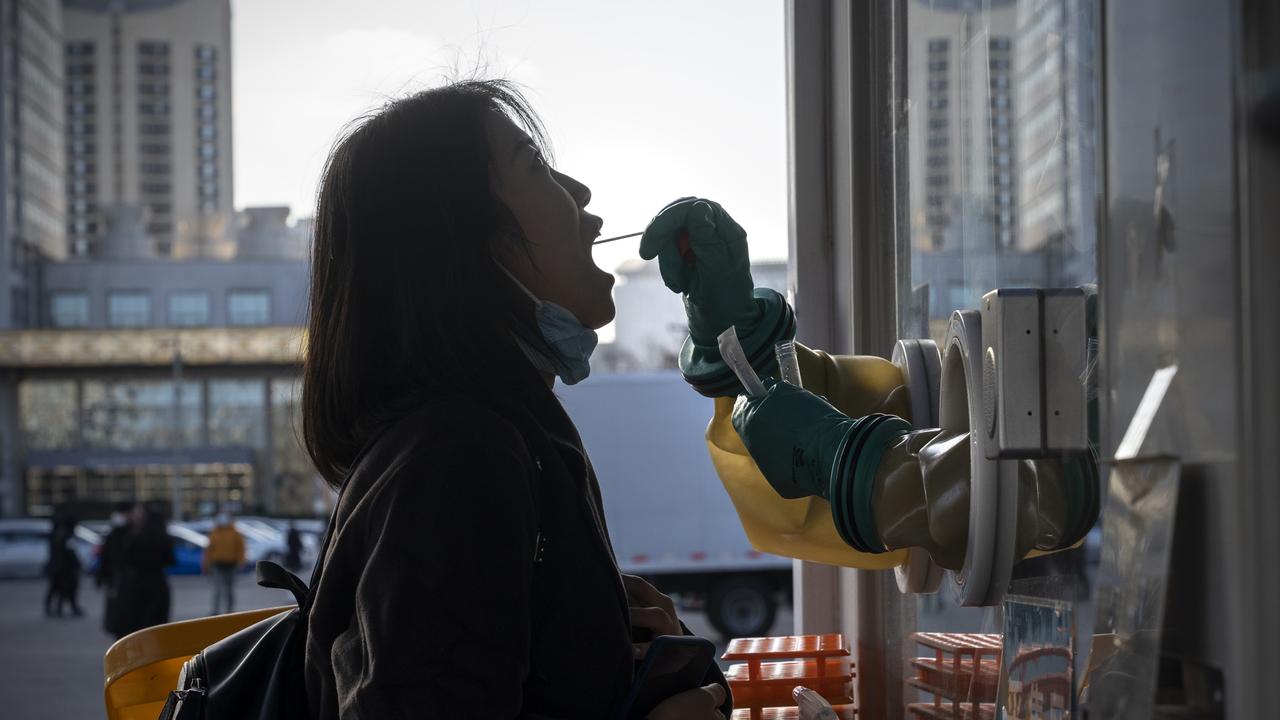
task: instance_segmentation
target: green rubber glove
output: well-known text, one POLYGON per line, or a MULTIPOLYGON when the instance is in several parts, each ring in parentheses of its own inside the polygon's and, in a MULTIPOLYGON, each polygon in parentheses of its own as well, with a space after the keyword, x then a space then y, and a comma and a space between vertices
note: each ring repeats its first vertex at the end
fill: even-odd
POLYGON ((860 552, 879 553, 888 550, 876 530, 872 506, 875 477, 885 451, 897 438, 910 432, 912 426, 904 420, 891 415, 875 414, 855 419, 845 415, 822 398, 802 388, 766 380, 767 393, 756 397, 738 396, 732 415, 732 422, 767 482, 784 498, 821 497, 829 501, 834 525, 844 541, 860 552))
POLYGON ((738 395, 732 414, 732 423, 763 475, 781 496, 788 499, 812 496, 827 497, 833 468, 847 438, 857 427, 859 422, 841 412, 821 397, 799 387, 765 378, 764 382, 768 390, 764 395, 754 396, 738 395))
POLYGON ((680 198, 667 206, 648 224, 641 241, 640 256, 647 261, 657 256, 664 284, 673 291, 683 294, 691 338, 699 345, 714 347, 718 335, 732 325, 738 326, 742 335, 758 322, 763 312, 753 298, 753 282, 745 231, 716 203, 702 198, 680 198), (682 248, 678 238, 685 229, 688 233, 688 248, 682 248), (682 253, 690 250, 693 256, 688 260, 682 253))

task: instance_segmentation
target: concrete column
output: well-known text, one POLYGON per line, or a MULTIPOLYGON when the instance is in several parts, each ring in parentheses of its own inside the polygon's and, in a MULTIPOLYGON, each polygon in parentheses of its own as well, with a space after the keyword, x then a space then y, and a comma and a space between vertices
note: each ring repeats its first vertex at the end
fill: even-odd
POLYGON ((4 373, 0 378, 0 517, 11 517, 25 514, 23 504, 23 469, 19 457, 21 450, 19 409, 18 400, 18 377, 12 373, 4 373))

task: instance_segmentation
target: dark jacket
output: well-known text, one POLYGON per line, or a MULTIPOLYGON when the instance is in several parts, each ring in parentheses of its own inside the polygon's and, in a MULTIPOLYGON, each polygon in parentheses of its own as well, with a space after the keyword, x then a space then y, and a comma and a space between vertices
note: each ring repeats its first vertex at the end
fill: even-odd
POLYGON ((129 535, 124 547, 119 591, 115 601, 117 605, 116 631, 122 636, 141 629, 169 622, 171 598, 165 568, 175 563, 173 543, 161 522, 129 535))
POLYGON ((555 397, 545 387, 512 406, 495 410, 463 397, 439 400, 396 422, 367 450, 348 479, 336 515, 332 548, 319 578, 316 599, 309 616, 305 677, 311 713, 317 718, 606 718, 632 680, 633 664, 626 598, 607 533, 598 485, 576 432, 555 397))

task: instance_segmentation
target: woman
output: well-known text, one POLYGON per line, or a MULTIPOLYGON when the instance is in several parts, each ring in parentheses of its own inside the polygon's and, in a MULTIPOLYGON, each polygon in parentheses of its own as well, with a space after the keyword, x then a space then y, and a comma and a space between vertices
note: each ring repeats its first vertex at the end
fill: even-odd
MULTIPOLYGON (((584 210, 592 197, 588 187, 548 165, 542 128, 519 93, 505 82, 461 82, 396 101, 363 120, 336 144, 327 165, 318 198, 303 396, 303 431, 309 453, 328 483, 343 491, 308 622, 305 677, 311 713, 320 718, 609 718, 630 685, 647 635, 684 633, 670 600, 638 578, 620 576, 609 541, 596 479, 575 428, 551 391, 556 378, 573 384, 586 376, 595 333, 613 318, 612 277, 594 265, 590 248, 604 221, 584 210)), ((705 686, 672 696, 648 715, 656 720, 716 718, 729 709, 721 674, 714 669, 705 686)))

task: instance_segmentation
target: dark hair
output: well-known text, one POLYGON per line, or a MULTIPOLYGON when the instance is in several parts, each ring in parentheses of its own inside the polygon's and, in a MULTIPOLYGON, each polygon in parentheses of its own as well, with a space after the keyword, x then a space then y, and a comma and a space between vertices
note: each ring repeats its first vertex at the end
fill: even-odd
POLYGON ((497 262, 506 252, 528 250, 514 219, 492 189, 486 115, 495 110, 505 113, 545 149, 545 132, 520 90, 502 80, 456 82, 399 99, 358 120, 333 146, 319 188, 312 259, 307 348, 303 373, 302 421, 305 446, 316 468, 330 485, 337 488, 357 455, 376 430, 436 394, 463 393, 479 398, 498 397, 507 385, 537 378, 512 338, 538 339, 531 301, 519 295, 497 262))

